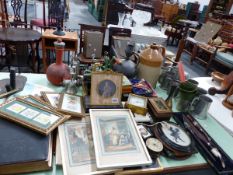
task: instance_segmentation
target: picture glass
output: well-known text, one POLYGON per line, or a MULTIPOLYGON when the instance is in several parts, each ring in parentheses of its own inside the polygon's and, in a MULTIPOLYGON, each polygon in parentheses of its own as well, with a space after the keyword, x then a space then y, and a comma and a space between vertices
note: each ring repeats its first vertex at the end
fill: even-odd
POLYGON ((80 123, 74 122, 76 123, 65 123, 64 125, 65 129, 66 141, 66 145, 68 149, 68 153, 69 161, 70 166, 78 166, 90 164, 95 163, 95 157, 94 146, 91 129, 91 126, 89 122, 78 122, 80 123))
POLYGON ((54 107, 58 107, 59 102, 60 94, 54 93, 46 93, 46 97, 48 98, 50 104, 54 107))
POLYGON ((170 140, 176 144, 180 145, 181 146, 189 146, 191 143, 191 141, 187 134, 180 128, 175 125, 168 123, 164 123, 166 124, 162 124, 162 130, 166 137, 170 140))
POLYGON ((98 94, 103 97, 108 98, 113 96, 116 92, 116 87, 115 83, 110 80, 104 80, 99 83, 97 89, 98 87, 98 94))
POLYGON ((130 166, 147 165, 152 163, 151 159, 145 145, 143 140, 137 128, 136 124, 134 120, 133 115, 129 109, 90 109, 90 114, 92 131, 93 135, 94 144, 96 159, 97 168, 117 168, 130 166))
POLYGON ((50 127, 52 125, 57 121, 59 120, 59 116, 53 114, 44 110, 41 110, 40 108, 32 106, 26 103, 24 103, 20 101, 14 101, 12 102, 7 104, 0 108, 0 111, 5 113, 6 114, 14 117, 14 118, 22 120, 28 122, 41 128, 46 129, 50 127))
POLYGON ((78 96, 66 94, 64 94, 62 104, 61 109, 64 110, 75 112, 81 113, 82 112, 81 107, 81 98, 78 96))
POLYGON ((112 118, 111 116, 109 120, 108 118, 102 119, 97 117, 98 124, 101 138, 102 151, 100 152, 104 155, 105 154, 116 154, 119 152, 133 152, 138 151, 137 143, 135 143, 135 136, 133 132, 132 134, 132 129, 129 124, 127 119, 123 116, 119 116, 112 118))
POLYGON ((141 107, 146 107, 146 100, 143 98, 135 96, 130 96, 129 99, 129 104, 130 104, 141 107))

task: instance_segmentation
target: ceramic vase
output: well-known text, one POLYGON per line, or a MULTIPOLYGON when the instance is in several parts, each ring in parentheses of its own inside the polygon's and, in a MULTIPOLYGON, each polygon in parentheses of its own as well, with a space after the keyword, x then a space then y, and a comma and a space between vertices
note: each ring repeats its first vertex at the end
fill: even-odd
POLYGON ((46 73, 47 77, 47 79, 54 85, 58 85, 56 86, 62 85, 63 81, 63 80, 67 79, 71 79, 71 77, 68 65, 64 64, 62 60, 63 56, 63 55, 65 44, 64 42, 57 40, 59 41, 55 41, 54 43, 56 55, 56 63, 51 64, 48 68, 46 73))

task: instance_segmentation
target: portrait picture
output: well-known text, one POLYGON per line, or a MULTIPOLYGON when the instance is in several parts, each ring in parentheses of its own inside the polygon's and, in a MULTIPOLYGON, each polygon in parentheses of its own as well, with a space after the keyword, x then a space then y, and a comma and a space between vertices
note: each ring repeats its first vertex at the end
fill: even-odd
POLYGON ((104 105, 120 105, 121 101, 122 91, 122 74, 110 71, 104 71, 102 72, 93 72, 91 76, 91 85, 90 104, 93 105, 101 106, 104 105))
POLYGON ((66 140, 68 150, 69 154, 69 160, 70 166, 81 165, 89 164, 95 162, 95 157, 94 146, 91 129, 91 126, 89 122, 82 122, 78 123, 69 123, 65 124, 66 140))
POLYGON ((113 96, 114 95, 116 91, 116 87, 115 83, 110 80, 104 80, 102 81, 98 84, 97 89, 99 95, 105 97, 103 98, 108 98, 113 96))
POLYGON ((141 135, 144 139, 149 137, 153 135, 142 125, 138 125, 137 128, 138 128, 141 135))
POLYGON ((132 133, 129 127, 128 126, 127 120, 122 118, 116 118, 112 119, 112 118, 109 120, 105 120, 101 119, 100 118, 99 123, 103 144, 104 152, 107 153, 116 152, 129 151, 136 150, 137 148, 134 141, 132 133))

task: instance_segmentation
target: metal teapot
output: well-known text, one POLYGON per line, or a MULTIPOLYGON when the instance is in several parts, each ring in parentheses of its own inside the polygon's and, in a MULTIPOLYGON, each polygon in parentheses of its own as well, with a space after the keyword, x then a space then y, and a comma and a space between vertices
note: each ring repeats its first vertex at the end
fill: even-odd
POLYGON ((134 57, 134 60, 132 60, 132 56, 134 55, 134 45, 132 44, 128 44, 125 50, 126 57, 123 59, 117 59, 115 64, 113 66, 113 70, 117 72, 122 73, 127 77, 130 79, 131 79, 137 76, 137 71, 138 73, 137 67, 139 63, 139 59, 138 57, 134 57))

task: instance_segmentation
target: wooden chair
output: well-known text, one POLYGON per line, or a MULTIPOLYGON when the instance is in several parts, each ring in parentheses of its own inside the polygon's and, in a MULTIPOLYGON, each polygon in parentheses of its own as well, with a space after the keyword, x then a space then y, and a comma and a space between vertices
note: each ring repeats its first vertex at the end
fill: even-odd
MULTIPOLYGON (((121 54, 119 54, 117 49, 115 48, 113 37, 131 37, 131 31, 132 33, 131 29, 122 28, 116 27, 110 27, 109 30, 109 45, 110 55, 113 56, 121 57, 121 54)), ((122 48, 120 49, 124 49, 126 48, 122 48)))
MULTIPOLYGON (((103 34, 103 40, 100 42, 103 46, 104 44, 104 40, 106 29, 106 27, 100 26, 96 26, 84 24, 79 24, 80 26, 80 37, 79 35, 80 41, 79 49, 80 59, 79 57, 80 63, 87 64, 92 64, 95 62, 90 58, 86 58, 83 53, 84 46, 85 44, 84 42, 85 38, 84 40, 84 35, 85 31, 92 31, 99 32, 103 34)), ((97 62, 103 62, 103 59, 101 58, 97 60, 99 61, 97 62)))
POLYGON ((105 18, 105 23, 107 27, 108 24, 112 24, 117 25, 119 21, 118 16, 119 11, 121 13, 131 13, 133 12, 133 8, 130 7, 126 4, 118 2, 108 1, 107 8, 107 10, 105 18))
POLYGON ((10 25, 14 27, 23 27, 27 28, 28 27, 27 20, 27 6, 28 0, 25 0, 23 4, 23 1, 21 0, 11 0, 10 2, 13 12, 13 22, 10 22, 10 25), (21 16, 21 12, 23 12, 24 13, 23 18, 22 20, 21 16))
MULTIPOLYGON (((42 3, 42 18, 36 18, 31 20, 30 23, 31 28, 36 27, 41 28, 41 30, 44 30, 48 28, 53 28, 57 27, 58 21, 54 16, 56 12, 58 5, 56 3, 59 1, 55 0, 51 0, 47 1, 48 5, 46 10, 46 2, 45 0, 41 0, 43 1, 39 3, 42 3)), ((59 20, 63 21, 62 22, 61 24, 62 26, 60 27, 63 27, 63 22, 64 15, 63 18, 59 20)), ((35 2, 38 3, 40 2, 35 2)), ((64 14, 64 12, 62 13, 64 14)))
POLYGON ((7 11, 6 0, 1 0, 0 3, 0 27, 4 28, 8 26, 9 26, 8 14, 7 11))
MULTIPOLYGON (((233 69, 233 48, 228 46, 216 46, 216 50, 215 50, 213 55, 209 61, 207 67, 207 71, 209 71, 212 69, 214 69, 219 66, 223 69, 218 71, 225 73, 229 73, 231 69, 232 71, 233 69), (221 50, 223 51, 220 51, 221 50)), ((223 42, 224 43, 228 43, 233 44, 233 23, 231 23, 227 22, 227 24, 226 22, 218 33, 218 36, 220 36, 223 42)))
POLYGON ((177 46, 180 40, 184 37, 186 28, 182 25, 177 23, 166 23, 170 26, 165 30, 165 35, 167 35, 167 45, 175 45, 177 46))
POLYGON ((176 61, 179 61, 181 56, 183 52, 185 52, 191 56, 190 59, 190 63, 192 63, 195 58, 197 51, 197 44, 198 42, 203 43, 208 43, 208 41, 214 37, 221 28, 222 25, 211 21, 207 21, 196 34, 194 37, 195 38, 186 37, 188 38, 183 38, 180 40, 178 49, 176 57, 176 61))

